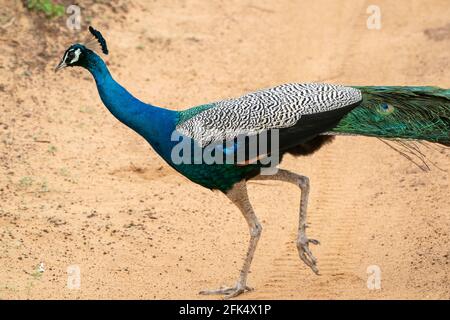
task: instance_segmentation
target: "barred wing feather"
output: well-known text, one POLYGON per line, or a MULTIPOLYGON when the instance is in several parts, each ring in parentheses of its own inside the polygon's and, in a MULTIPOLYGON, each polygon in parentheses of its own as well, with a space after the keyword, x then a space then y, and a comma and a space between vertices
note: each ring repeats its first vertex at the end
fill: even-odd
POLYGON ((294 126, 302 116, 318 114, 346 107, 359 102, 362 98, 361 92, 357 89, 338 85, 314 83, 299 84, 292 83, 250 93, 235 99, 228 99, 213 103, 211 108, 202 111, 185 121, 177 125, 178 132, 193 139, 203 147, 209 144, 232 139, 241 134, 249 135, 256 134, 265 130, 288 128, 294 126))

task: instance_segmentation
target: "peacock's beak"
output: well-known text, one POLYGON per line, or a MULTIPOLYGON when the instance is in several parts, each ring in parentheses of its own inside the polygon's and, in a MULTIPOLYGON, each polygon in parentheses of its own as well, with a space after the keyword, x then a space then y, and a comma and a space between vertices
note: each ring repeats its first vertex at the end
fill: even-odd
POLYGON ((67 67, 66 62, 65 64, 64 58, 57 66, 55 69, 55 73, 56 72, 61 69, 67 67))

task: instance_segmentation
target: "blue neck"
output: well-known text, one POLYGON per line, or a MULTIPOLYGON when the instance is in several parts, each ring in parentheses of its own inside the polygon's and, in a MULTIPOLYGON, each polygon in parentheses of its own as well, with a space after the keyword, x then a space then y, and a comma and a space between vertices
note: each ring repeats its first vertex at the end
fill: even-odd
POLYGON ((161 108, 148 104, 142 102, 133 96, 124 88, 113 79, 104 61, 95 53, 91 52, 88 58, 86 67, 94 77, 100 97, 104 104, 113 115, 120 121, 135 131, 146 139, 159 154, 165 158, 170 154, 170 139, 172 132, 175 128, 176 122, 178 118, 178 112, 161 108))

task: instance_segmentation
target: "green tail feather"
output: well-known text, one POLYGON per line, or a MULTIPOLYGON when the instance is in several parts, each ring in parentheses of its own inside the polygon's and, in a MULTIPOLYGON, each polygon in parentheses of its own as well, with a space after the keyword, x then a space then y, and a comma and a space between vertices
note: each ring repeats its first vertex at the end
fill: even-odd
POLYGON ((373 86, 371 87, 354 87, 362 91, 363 99, 361 104, 344 117, 332 131, 338 134, 350 134, 372 136, 381 138, 423 140, 440 143, 446 145, 450 145, 450 89, 443 89, 435 87, 392 87, 373 86))

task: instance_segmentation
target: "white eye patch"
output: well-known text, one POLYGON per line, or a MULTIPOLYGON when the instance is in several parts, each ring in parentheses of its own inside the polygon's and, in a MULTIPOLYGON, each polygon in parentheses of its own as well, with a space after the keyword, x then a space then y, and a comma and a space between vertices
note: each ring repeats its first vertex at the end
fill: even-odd
POLYGON ((78 61, 79 57, 81 53, 81 50, 80 49, 76 49, 75 53, 74 51, 75 57, 70 61, 70 65, 71 64, 78 61))
POLYGON ((81 48, 80 50, 79 48, 74 51, 73 49, 67 52, 65 56, 64 55, 64 60, 66 64, 66 65, 70 65, 78 61, 81 54, 81 48), (69 60, 70 58, 70 62, 69 60))

